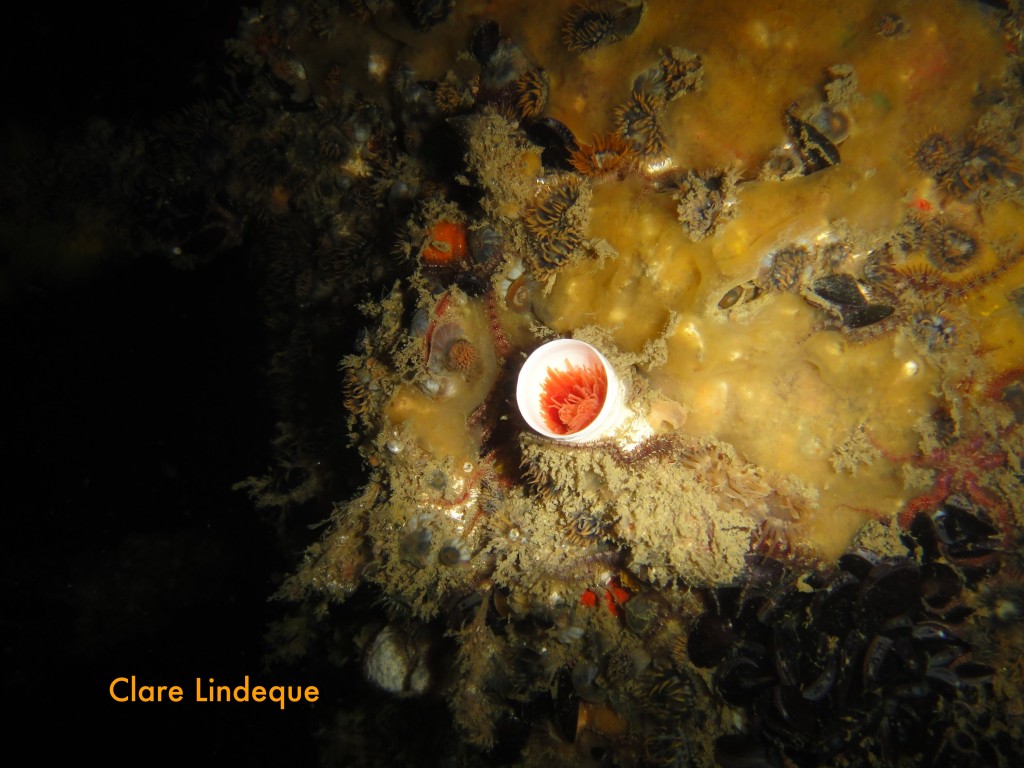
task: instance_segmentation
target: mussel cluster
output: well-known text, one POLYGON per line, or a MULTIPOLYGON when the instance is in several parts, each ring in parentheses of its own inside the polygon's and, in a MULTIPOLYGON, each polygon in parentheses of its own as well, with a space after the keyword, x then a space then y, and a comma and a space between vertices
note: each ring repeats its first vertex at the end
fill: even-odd
POLYGON ((697 667, 714 668, 714 688, 727 703, 743 709, 749 718, 745 735, 720 739, 715 753, 721 765, 778 763, 783 757, 800 766, 910 762, 916 765, 998 764, 996 752, 980 735, 986 726, 972 719, 989 693, 992 668, 972 659, 972 649, 961 626, 972 612, 959 599, 965 585, 958 568, 934 558, 882 557, 861 548, 843 554, 835 569, 801 576, 777 561, 765 558, 752 559, 745 583, 708 592, 709 610, 696 622, 688 642, 688 656, 697 667))
POLYGON ((999 569, 1001 544, 998 529, 988 518, 987 512, 971 502, 967 497, 955 494, 945 499, 932 514, 917 514, 910 525, 907 542, 914 549, 920 549, 919 557, 925 568, 952 570, 952 565, 960 579, 968 588, 973 588, 985 577, 993 574, 999 569))

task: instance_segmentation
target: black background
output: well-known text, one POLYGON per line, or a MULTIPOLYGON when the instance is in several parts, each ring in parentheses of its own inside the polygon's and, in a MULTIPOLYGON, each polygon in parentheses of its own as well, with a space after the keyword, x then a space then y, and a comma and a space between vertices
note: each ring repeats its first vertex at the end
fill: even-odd
MULTIPOLYGON (((314 764, 317 707, 302 703, 279 712, 270 704, 192 704, 196 676, 236 686, 247 673, 255 683, 319 685, 323 707, 339 694, 340 681, 324 670, 301 666, 267 668, 265 631, 282 608, 268 599, 302 554, 282 547, 271 523, 233 484, 270 467, 275 414, 266 382, 268 352, 256 280, 243 252, 235 251, 188 273, 173 268, 157 254, 120 254, 59 270, 51 264, 27 265, 15 242, 3 254, 0 317, 5 391, 0 546, 2 550, 0 641, 7 749, 26 746, 35 761, 102 759, 110 764, 314 764), (145 684, 181 685, 186 703, 118 704, 107 693, 113 678, 134 675, 145 684)), ((237 29, 241 3, 236 0, 159 4, 106 2, 32 6, 3 25, 4 143, 28 134, 41 144, 78 133, 96 115, 118 125, 143 127, 215 87, 225 42, 237 29)))

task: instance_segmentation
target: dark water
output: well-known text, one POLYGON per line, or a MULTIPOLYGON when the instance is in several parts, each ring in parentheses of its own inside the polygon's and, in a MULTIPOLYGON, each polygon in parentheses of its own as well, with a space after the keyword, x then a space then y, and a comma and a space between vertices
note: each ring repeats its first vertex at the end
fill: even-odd
MULTIPOLYGON (((297 556, 279 546, 273 519, 256 513, 247 497, 231 485, 270 466, 274 415, 266 384, 266 341, 254 277, 241 251, 191 272, 176 271, 158 254, 99 252, 83 264, 73 252, 36 264, 16 237, 7 236, 0 254, 0 329, 6 390, 2 484, 0 678, 10 715, 5 722, 6 744, 29 747, 40 759, 101 758, 107 765, 198 762, 312 764, 313 708, 191 704, 196 676, 236 686, 245 674, 264 684, 318 683, 328 689, 314 669, 266 670, 266 624, 279 610, 267 601, 297 556), (133 675, 146 684, 181 685, 187 694, 183 703, 117 704, 107 694, 113 678, 133 675)), ((139 126, 216 88, 223 41, 235 33, 240 3, 229 1, 155 5, 110 2, 23 8, 19 22, 4 24, 4 152, 27 135, 42 143, 75 134, 94 116, 125 126, 139 126)))

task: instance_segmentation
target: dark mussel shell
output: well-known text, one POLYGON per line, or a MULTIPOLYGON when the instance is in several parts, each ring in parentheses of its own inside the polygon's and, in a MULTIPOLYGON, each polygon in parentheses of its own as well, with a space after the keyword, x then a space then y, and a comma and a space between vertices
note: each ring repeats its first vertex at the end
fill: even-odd
POLYGON ((703 668, 715 667, 724 660, 740 637, 734 628, 731 618, 710 614, 703 614, 689 634, 687 646, 687 650, 690 660, 697 666, 703 668))
POLYGON ((894 307, 882 304, 868 304, 863 306, 840 308, 843 324, 846 328, 857 329, 871 325, 886 319, 894 313, 894 307))
POLYGON ((868 303, 864 296, 856 279, 845 273, 828 275, 815 281, 812 286, 814 293, 830 303, 836 305, 845 305, 851 307, 862 306, 868 303))
POLYGON ((861 617, 870 622, 881 622, 912 610, 920 601, 920 575, 918 567, 914 562, 906 560, 896 560, 882 563, 874 567, 864 579, 859 596, 858 607, 861 617))
POLYGON ((573 683, 572 672, 568 668, 564 668, 558 673, 556 689, 554 697, 554 721, 556 729, 561 738, 570 743, 575 742, 579 717, 580 699, 573 683))
POLYGON ((803 165, 803 175, 809 175, 838 164, 840 160, 839 150, 834 143, 812 124, 802 120, 787 112, 785 117, 788 132, 796 145, 798 154, 803 165))
POLYGON ((734 705, 741 706, 750 705, 759 694, 772 688, 776 683, 775 673, 767 659, 767 650, 763 648, 759 658, 743 655, 737 655, 722 664, 715 673, 715 685, 725 701, 734 705))
POLYGON ((970 504, 961 505, 958 499, 952 498, 947 500, 933 516, 936 533, 941 544, 946 545, 952 558, 978 557, 990 554, 998 547, 998 528, 969 511, 970 504))
POLYGON ((727 734, 716 739, 714 747, 714 758, 717 765, 723 768, 778 768, 784 763, 772 747, 757 740, 750 736, 739 734, 727 734))
POLYGON ((572 155, 578 151, 579 145, 572 131, 563 123, 555 118, 547 117, 542 117, 537 119, 526 122, 523 128, 529 140, 541 148, 541 160, 544 167, 555 170, 566 171, 573 171, 574 168, 570 161, 572 155))
MULTIPOLYGON (((970 644, 957 633, 955 621, 964 618, 957 611, 964 582, 960 564, 880 555, 856 548, 841 556, 838 568, 805 574, 798 582, 789 568, 769 583, 752 588, 752 581, 708 593, 708 611, 694 628, 690 641, 690 660, 710 667, 721 657, 713 676, 716 691, 727 703, 745 708, 753 726, 750 737, 768 745, 760 749, 736 742, 737 754, 729 753, 726 760, 737 760, 746 752, 757 764, 777 749, 791 765, 822 766, 841 753, 843 764, 896 764, 898 755, 920 759, 950 722, 949 716, 959 697, 987 684, 994 670, 969 660, 970 644)), ((947 547, 943 540, 986 536, 988 529, 955 513, 940 533, 930 515, 923 515, 936 550, 947 547)))
POLYGON ((829 304, 833 312, 837 313, 844 327, 854 329, 865 327, 881 321, 891 316, 895 310, 893 306, 877 303, 870 303, 866 297, 859 282, 849 274, 841 273, 827 275, 814 281, 812 288, 814 294, 829 304))
POLYGON ((487 20, 480 23, 473 31, 470 46, 470 51, 481 66, 486 66, 501 41, 501 34, 499 24, 493 20, 487 20))
POLYGON ((398 5, 416 30, 420 32, 425 32, 440 24, 446 20, 454 7, 454 0, 398 0, 398 5))
POLYGON ((962 583, 959 576, 953 568, 946 564, 935 562, 927 562, 921 568, 921 594, 925 604, 928 608, 938 610, 946 607, 959 596, 962 590, 962 583))

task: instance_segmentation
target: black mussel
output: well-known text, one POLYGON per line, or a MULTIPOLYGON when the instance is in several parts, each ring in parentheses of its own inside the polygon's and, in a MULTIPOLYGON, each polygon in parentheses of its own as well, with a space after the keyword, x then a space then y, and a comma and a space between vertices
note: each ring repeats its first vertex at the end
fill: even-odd
MULTIPOLYGON (((950 616, 955 613, 963 587, 960 563, 882 556, 860 549, 845 553, 838 569, 813 572, 796 583, 787 568, 775 582, 753 591, 750 583, 706 593, 709 610, 690 633, 690 659, 703 666, 717 666, 712 680, 723 701, 745 708, 757 738, 766 740, 794 765, 829 765, 831 756, 842 754, 841 764, 897 764, 899 757, 932 754, 957 697, 971 694, 971 688, 985 686, 995 670, 969 661, 970 646, 956 631, 950 616), (712 643, 725 634, 729 636, 717 647, 712 643)), ((931 515, 922 515, 940 559, 949 547, 942 540, 969 527, 955 516, 940 535, 931 515)), ((754 766, 769 751, 751 752, 754 766)), ((742 750, 726 757, 741 766, 742 750)))
POLYGON ((773 627, 772 642, 772 654, 775 670, 779 684, 785 687, 792 687, 798 684, 800 673, 800 657, 802 651, 799 634, 796 627, 788 622, 777 624, 773 627))
POLYGON ((926 648, 937 649, 953 645, 967 646, 950 628, 939 622, 931 621, 921 621, 914 625, 911 634, 912 639, 926 648))
POLYGON ((929 685, 937 690, 941 693, 948 695, 955 692, 957 688, 961 687, 961 682, 954 672, 947 667, 929 667, 925 674, 925 679, 929 685))
POLYGON ((454 0, 398 0, 398 5, 416 30, 420 32, 425 32, 440 24, 446 20, 454 7, 454 0))
POLYGON ((757 618, 762 624, 769 626, 787 616, 794 616, 802 614, 807 604, 811 599, 811 595, 802 591, 795 581, 783 587, 778 589, 764 601, 757 613, 757 618))
POLYGON ((811 606, 812 614, 817 617, 817 625, 821 631, 834 636, 843 636, 852 626, 854 619, 854 607, 860 590, 861 578, 846 570, 838 570, 829 576, 821 588, 815 592, 811 606))
POLYGON ((921 561, 928 564, 939 558, 939 544, 934 523, 929 515, 919 512, 912 521, 908 529, 909 536, 903 538, 911 549, 921 548, 921 561))
POLYGON ((461 629, 475 617, 483 600, 483 595, 477 591, 465 596, 452 597, 444 611, 447 625, 451 630, 461 629))
POLYGON ((743 295, 743 285, 737 285, 725 293, 719 301, 717 305, 719 309, 729 309, 735 305, 743 295))
POLYGON ((868 326, 881 321, 891 316, 894 311, 894 307, 882 304, 865 304, 867 305, 840 308, 840 313, 845 327, 854 329, 868 326))
POLYGON ((878 632, 890 637, 908 636, 914 625, 914 622, 910 615, 905 614, 899 614, 881 623, 878 627, 878 632))
POLYGON ((872 690, 882 684, 882 670, 889 657, 890 652, 894 645, 894 640, 884 635, 876 635, 868 645, 864 653, 862 676, 864 688, 868 690, 872 690))
POLYGON ((954 549, 954 554, 964 557, 979 556, 990 554, 998 543, 998 529, 994 526, 969 511, 970 503, 961 503, 957 497, 950 497, 933 516, 936 533, 941 543, 954 549))
POLYGON ((942 612, 942 618, 945 623, 954 625, 962 623, 964 621, 975 612, 975 609, 967 605, 957 604, 942 612))
POLYGON ((793 751, 804 753, 809 752, 818 752, 817 738, 820 732, 820 724, 808 702, 802 699, 797 692, 792 689, 779 687, 774 690, 771 696, 762 707, 761 720, 763 734, 771 741, 788 752, 793 751))
POLYGON ((927 663, 928 667, 942 667, 949 666, 958 659, 964 656, 965 650, 965 646, 960 643, 942 646, 938 646, 936 650, 932 650, 927 653, 927 663))
POLYGON ((756 740, 750 736, 738 734, 729 734, 716 739, 714 747, 714 756, 716 764, 724 768, 776 768, 783 764, 773 748, 756 740))
MULTIPOLYGON (((744 558, 749 574, 750 581, 759 588, 773 587, 781 582, 786 573, 786 565, 781 561, 766 555, 751 553, 744 558)), ((745 601, 749 601, 749 588, 746 592, 745 601)))
POLYGON ((501 40, 500 28, 497 22, 493 20, 488 20, 480 23, 473 31, 470 46, 471 53, 482 66, 486 66, 501 40))
POLYGON ((829 695, 835 684, 838 671, 838 664, 835 652, 830 652, 826 660, 825 665, 817 677, 802 688, 801 693, 802 697, 811 702, 819 702, 829 695))
POLYGON ((899 683, 912 679, 919 679, 927 663, 927 653, 920 648, 910 637, 905 636, 895 638, 885 666, 882 681, 887 688, 895 681, 899 683))
POLYGON ((469 271, 464 271, 456 274, 454 282, 466 295, 476 298, 485 295, 491 287, 490 279, 469 271))
POLYGON ((790 113, 786 113, 787 130, 796 145, 798 154, 803 166, 803 175, 809 175, 838 164, 840 160, 840 155, 838 149, 834 143, 813 125, 796 117, 790 113))
POLYGON ((542 117, 537 119, 526 122, 523 127, 524 131, 531 142, 542 148, 541 160, 544 167, 557 170, 566 171, 575 170, 570 161, 573 154, 579 150, 578 142, 572 132, 565 124, 558 120, 550 117, 542 117))
POLYGON ((921 567, 921 594, 926 606, 932 609, 943 609, 962 592, 962 582, 954 569, 944 563, 928 562, 921 567))
POLYGON ((711 614, 703 614, 689 634, 687 650, 690 659, 696 666, 704 668, 714 667, 721 663, 731 650, 738 637, 730 618, 711 614))
POLYGON ((839 567, 843 570, 855 575, 858 579, 862 580, 867 577, 870 571, 881 562, 881 558, 875 553, 869 550, 863 549, 858 547, 850 550, 839 558, 839 567))
POLYGON ((859 695, 863 686, 864 670, 863 670, 865 651, 868 639, 862 631, 855 630, 840 639, 838 646, 838 668, 839 678, 836 684, 836 699, 843 704, 859 695))
POLYGON ((870 621, 880 622, 911 610, 920 603, 920 575, 918 567, 914 562, 905 560, 880 563, 872 569, 862 583, 859 601, 860 615, 870 621))
POLYGON ((717 689, 728 703, 740 706, 749 705, 758 694, 772 687, 776 681, 774 673, 765 663, 763 658, 760 662, 746 656, 737 656, 723 663, 716 672, 715 678, 717 689))
POLYGON ((891 686, 889 690, 896 698, 903 699, 921 699, 930 696, 933 692, 927 680, 915 680, 905 683, 901 683, 891 686))
POLYGON ((995 669, 988 665, 982 663, 971 661, 966 661, 958 664, 954 667, 954 671, 961 682, 965 684, 976 685, 987 681, 991 679, 995 673, 995 669))
POLYGON ((735 615, 740 606, 743 593, 739 586, 725 586, 706 593, 707 599, 711 603, 712 609, 715 613, 724 616, 731 616, 735 615))
POLYGON ((719 301, 717 305, 719 309, 727 310, 737 305, 746 304, 755 300, 764 295, 764 290, 761 284, 758 280, 752 280, 743 284, 735 286, 724 294, 719 301))
POLYGON ((559 672, 554 700, 554 723, 559 734, 566 742, 573 743, 576 738, 579 716, 580 699, 573 684, 572 673, 566 667, 559 672))
POLYGON ((863 306, 868 303, 861 290, 858 281, 850 275, 842 273, 843 274, 831 274, 814 281, 812 288, 815 294, 834 305, 845 305, 849 307, 863 306))
POLYGON ((515 713, 507 713, 498 719, 494 728, 494 743, 487 755, 489 764, 503 766, 518 763, 532 729, 529 720, 515 713))

